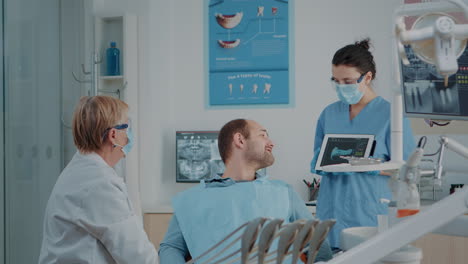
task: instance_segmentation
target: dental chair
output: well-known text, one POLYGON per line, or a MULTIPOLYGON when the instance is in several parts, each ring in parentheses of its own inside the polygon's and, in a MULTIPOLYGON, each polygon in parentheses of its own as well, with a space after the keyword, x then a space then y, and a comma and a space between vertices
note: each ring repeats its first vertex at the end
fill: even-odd
POLYGON ((310 264, 314 262, 320 247, 327 236, 328 232, 332 228, 336 221, 332 220, 321 221, 315 220, 298 220, 292 223, 282 225, 284 220, 280 219, 257 218, 245 223, 229 234, 222 240, 197 257, 187 262, 187 264, 200 263, 206 264, 218 263, 229 264, 233 263, 250 264, 260 264, 275 263, 280 264, 289 259, 287 263, 297 264, 302 253, 307 252, 307 263, 310 264))

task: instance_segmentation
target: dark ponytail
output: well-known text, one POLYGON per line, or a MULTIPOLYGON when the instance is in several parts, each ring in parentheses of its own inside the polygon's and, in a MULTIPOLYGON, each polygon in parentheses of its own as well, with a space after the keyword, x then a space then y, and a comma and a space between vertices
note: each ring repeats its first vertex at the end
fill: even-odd
POLYGON ((370 45, 370 40, 371 39, 367 38, 362 40, 346 46, 338 50, 335 54, 332 60, 332 64, 336 66, 343 65, 354 67, 358 69, 362 75, 370 71, 372 74, 372 79, 375 79, 376 73, 376 68, 373 56, 369 51, 370 45))

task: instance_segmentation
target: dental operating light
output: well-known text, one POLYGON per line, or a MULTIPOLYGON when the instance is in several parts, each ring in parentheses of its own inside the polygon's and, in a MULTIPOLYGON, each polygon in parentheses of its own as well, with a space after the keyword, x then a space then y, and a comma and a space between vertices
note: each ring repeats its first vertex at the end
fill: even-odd
MULTIPOLYGON (((429 11, 429 13, 419 16, 410 30, 406 30, 405 20, 403 15, 396 17, 396 31, 397 43, 399 55, 402 59, 403 64, 408 65, 409 63, 405 52, 404 45, 410 45, 418 57, 423 61, 435 65, 438 71, 445 79, 445 86, 448 86, 448 76, 455 74, 458 70, 457 58, 462 54, 465 49, 468 35, 468 24, 457 24, 455 18, 446 13, 429 11)), ((465 17, 467 17, 468 9, 465 3, 460 0, 448 0, 450 2, 464 10, 465 17)), ((419 10, 424 11, 424 7, 419 10)))

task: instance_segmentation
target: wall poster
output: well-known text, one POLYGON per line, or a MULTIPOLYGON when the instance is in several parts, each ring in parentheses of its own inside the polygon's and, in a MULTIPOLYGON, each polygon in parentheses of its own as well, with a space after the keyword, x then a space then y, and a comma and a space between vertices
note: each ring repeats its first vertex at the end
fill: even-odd
POLYGON ((290 79, 289 16, 289 4, 287 0, 209 0, 208 5, 208 36, 209 105, 281 104, 290 104, 290 79))

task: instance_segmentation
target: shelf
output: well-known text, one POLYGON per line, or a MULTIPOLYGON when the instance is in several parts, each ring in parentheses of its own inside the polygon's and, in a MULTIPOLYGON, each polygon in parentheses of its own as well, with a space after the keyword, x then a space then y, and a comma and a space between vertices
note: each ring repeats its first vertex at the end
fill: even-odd
POLYGON ((125 78, 122 76, 124 75, 120 75, 116 76, 101 76, 100 79, 105 80, 117 80, 125 78))
POLYGON ((137 53, 138 41, 137 28, 137 17, 129 14, 107 17, 96 17, 95 22, 95 52, 102 61, 96 67, 96 71, 95 76, 97 76, 95 92, 98 94, 104 94, 118 98, 132 104, 136 104, 137 92, 135 89, 138 85, 138 74, 137 70, 138 66, 137 53), (120 75, 108 75, 107 62, 107 52, 112 42, 116 42, 116 46, 120 51, 119 63, 120 75), (127 91, 126 86, 133 88, 131 92, 127 91))

